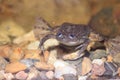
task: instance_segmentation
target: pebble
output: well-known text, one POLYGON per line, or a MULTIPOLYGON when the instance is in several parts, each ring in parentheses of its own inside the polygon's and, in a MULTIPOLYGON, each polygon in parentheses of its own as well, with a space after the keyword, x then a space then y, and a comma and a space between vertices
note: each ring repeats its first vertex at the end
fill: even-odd
POLYGON ((40 61, 36 59, 32 59, 28 58, 27 59, 23 59, 19 61, 24 64, 28 67, 29 67, 33 66, 35 62, 39 62, 40 61))
POLYGON ((38 80, 51 80, 45 75, 47 74, 46 71, 42 71, 39 73, 40 79, 38 80))
POLYGON ((91 71, 92 67, 92 63, 90 59, 86 57, 84 57, 82 63, 82 70, 81 74, 84 75, 85 75, 91 71))
POLYGON ((1 70, 0 73, 0 80, 3 80, 5 78, 4 75, 5 74, 4 70, 1 70))
POLYGON ((92 74, 92 75, 96 75, 99 76, 103 75, 106 70, 105 71, 104 63, 102 59, 94 59, 92 62, 93 67, 92 65, 92 72, 91 70, 92 74))
POLYGON ((88 76, 78 76, 78 80, 87 80, 88 76))
POLYGON ((0 45, 4 45, 10 43, 11 41, 9 37, 3 33, 0 33, 0 45))
POLYGON ((48 64, 44 62, 36 62, 34 65, 37 69, 42 70, 54 70, 54 66, 52 64, 48 64))
POLYGON ((120 53, 118 53, 114 56, 113 57, 113 61, 119 65, 120 67, 120 53))
POLYGON ((63 76, 64 80, 78 80, 77 76, 76 76, 72 74, 64 74, 63 76))
POLYGON ((15 74, 15 78, 19 80, 26 80, 26 79, 28 76, 28 74, 23 71, 21 71, 15 74))
POLYGON ((102 59, 94 59, 92 62, 93 65, 94 63, 100 65, 102 65, 104 63, 102 59))
POLYGON ((104 75, 111 76, 112 77, 117 75, 118 74, 117 69, 117 65, 116 65, 113 63, 109 62, 105 62, 105 66, 104 64, 106 71, 105 70, 104 75))
POLYGON ((57 60, 54 64, 55 68, 55 78, 60 78, 62 75, 67 74, 72 74, 76 76, 77 73, 76 68, 76 67, 69 64, 61 60, 57 60))
POLYGON ((28 74, 28 76, 26 80, 31 80, 36 77, 37 77, 37 76, 39 72, 40 71, 36 70, 36 68, 32 67, 34 68, 30 68, 30 70, 28 74))
POLYGON ((53 71, 50 71, 46 72, 46 77, 49 79, 53 79, 54 75, 54 72, 53 71))
POLYGON ((0 28, 1 28, 0 31, 0 44, 3 44, 11 42, 10 36, 13 37, 17 37, 22 35, 26 32, 25 31, 21 26, 16 23, 16 21, 10 20, 6 20, 2 22, 1 21, 0 28))
POLYGON ((22 63, 18 62, 12 62, 14 63, 7 64, 5 68, 5 72, 15 73, 23 70, 27 69, 26 65, 22 63))
POLYGON ((35 42, 30 42, 32 43, 28 44, 27 49, 30 50, 37 50, 39 46, 40 42, 41 41, 33 41, 35 42))
POLYGON ((5 58, 9 58, 9 56, 10 56, 12 51, 12 47, 9 45, 4 45, 0 46, 0 56, 5 58))
POLYGON ((15 78, 13 74, 11 73, 5 73, 4 76, 6 80, 11 80, 15 78))
POLYGON ((107 51, 98 49, 94 51, 91 51, 90 54, 90 58, 91 60, 98 59, 103 58, 101 57, 106 57, 107 55, 106 56, 106 52, 107 51))
POLYGON ((4 70, 6 65, 9 63, 2 57, 0 57, 0 70, 4 70))
POLYGON ((35 68, 31 68, 29 73, 28 74, 28 78, 25 80, 49 80, 46 76, 46 71, 40 71, 42 72, 39 71, 35 68))
POLYGON ((25 52, 24 50, 25 54, 24 58, 27 59, 25 58, 29 59, 27 58, 34 59, 41 60, 40 54, 40 50, 25 50, 25 52))
POLYGON ((9 60, 10 58, 10 62, 15 62, 20 60, 24 57, 24 53, 22 49, 23 48, 17 47, 13 49, 12 55, 10 55, 9 60))
POLYGON ((20 36, 14 39, 13 42, 14 44, 18 44, 26 42, 35 41, 37 39, 35 39, 33 31, 32 31, 28 32, 29 33, 22 35, 24 36, 20 36))

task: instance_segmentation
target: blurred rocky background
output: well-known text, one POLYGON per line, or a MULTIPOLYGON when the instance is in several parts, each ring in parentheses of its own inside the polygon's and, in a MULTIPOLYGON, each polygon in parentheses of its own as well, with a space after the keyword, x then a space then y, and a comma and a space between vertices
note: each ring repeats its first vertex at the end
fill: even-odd
POLYGON ((20 36, 29 31, 33 28, 34 25, 37 18, 41 17, 45 19, 52 27, 62 24, 64 22, 78 23, 87 24, 89 21, 91 16, 95 14, 100 10, 105 7, 112 6, 116 5, 120 3, 120 0, 109 0, 109 3, 108 0, 43 0, 45 1, 39 0, 4 0, 0 0, 0 42, 3 42, 1 44, 6 44, 4 43, 9 42, 14 38, 20 36))

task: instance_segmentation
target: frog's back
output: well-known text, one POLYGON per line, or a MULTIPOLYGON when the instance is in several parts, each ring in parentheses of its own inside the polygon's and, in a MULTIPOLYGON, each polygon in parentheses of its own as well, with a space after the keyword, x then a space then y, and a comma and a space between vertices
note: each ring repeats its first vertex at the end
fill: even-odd
POLYGON ((67 23, 63 23, 61 26, 60 31, 59 29, 58 33, 59 31, 67 35, 68 34, 73 34, 80 37, 81 36, 89 35, 90 31, 90 27, 88 25, 80 24, 75 24, 67 23))
POLYGON ((114 7, 110 7, 102 9, 102 10, 92 17, 92 19, 91 19, 89 24, 93 30, 94 31, 106 37, 112 38, 110 37, 117 37, 115 36, 120 35, 120 6, 116 6, 114 7))

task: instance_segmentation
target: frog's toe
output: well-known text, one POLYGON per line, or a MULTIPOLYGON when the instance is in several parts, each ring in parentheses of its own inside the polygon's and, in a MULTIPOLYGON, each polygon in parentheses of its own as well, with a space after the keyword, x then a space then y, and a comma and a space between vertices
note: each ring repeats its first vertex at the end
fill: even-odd
POLYGON ((44 46, 39 46, 40 51, 43 53, 44 53, 45 49, 44 50, 44 46))
POLYGON ((65 60, 75 60, 83 56, 84 54, 85 53, 79 54, 79 50, 77 51, 63 56, 64 61, 65 60))

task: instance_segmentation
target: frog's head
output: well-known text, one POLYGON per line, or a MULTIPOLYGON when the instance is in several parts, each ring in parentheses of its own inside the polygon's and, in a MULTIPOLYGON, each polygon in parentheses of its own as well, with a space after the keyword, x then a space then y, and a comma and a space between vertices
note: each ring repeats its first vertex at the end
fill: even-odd
POLYGON ((78 24, 64 23, 60 26, 60 27, 56 35, 56 39, 62 44, 69 46, 76 46, 81 44, 88 40, 88 38, 90 31, 89 26, 85 25, 81 25, 80 23, 80 25, 78 24))

